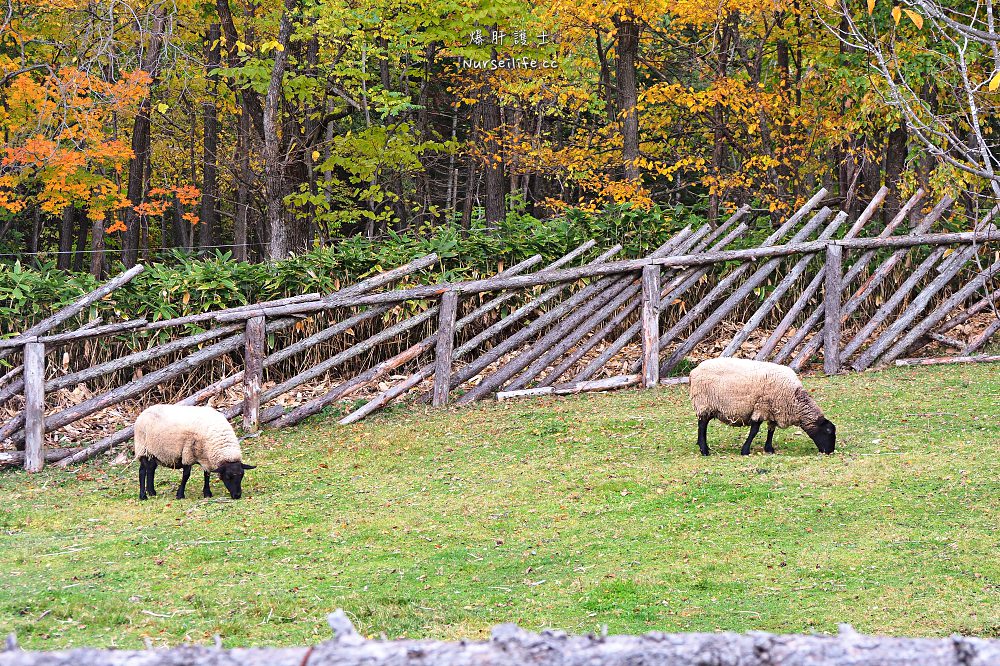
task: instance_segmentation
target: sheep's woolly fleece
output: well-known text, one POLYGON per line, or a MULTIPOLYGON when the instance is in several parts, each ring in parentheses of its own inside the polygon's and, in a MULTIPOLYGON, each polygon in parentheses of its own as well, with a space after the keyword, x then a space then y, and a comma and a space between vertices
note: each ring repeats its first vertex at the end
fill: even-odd
POLYGON ((211 407, 157 404, 145 409, 135 421, 135 456, 151 456, 165 466, 175 468, 199 463, 206 471, 215 471, 225 462, 242 462, 242 453, 236 434, 224 415, 211 407))
POLYGON ((731 358, 718 358, 705 361, 690 372, 690 395, 693 406, 699 418, 705 417, 714 418, 733 426, 749 426, 751 421, 772 422, 779 427, 798 426, 804 429, 813 428, 823 417, 822 411, 804 388, 796 373, 786 366, 765 362, 731 358))

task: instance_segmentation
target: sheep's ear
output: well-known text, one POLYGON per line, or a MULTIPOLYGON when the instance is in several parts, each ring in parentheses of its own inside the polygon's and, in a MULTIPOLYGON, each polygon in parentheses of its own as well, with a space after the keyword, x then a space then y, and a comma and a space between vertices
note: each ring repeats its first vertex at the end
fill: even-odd
POLYGON ((240 463, 242 464, 242 468, 245 470, 255 469, 258 466, 244 464, 240 463))

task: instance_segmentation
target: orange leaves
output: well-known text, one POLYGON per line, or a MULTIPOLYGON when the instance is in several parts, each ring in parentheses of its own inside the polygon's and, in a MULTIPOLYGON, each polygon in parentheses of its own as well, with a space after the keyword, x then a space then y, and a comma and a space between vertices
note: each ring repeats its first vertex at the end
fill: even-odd
MULTIPOLYGON (((195 205, 200 201, 201 191, 196 187, 189 185, 177 185, 175 186, 151 188, 148 193, 146 201, 134 206, 134 210, 141 216, 158 216, 164 214, 175 198, 183 206, 195 205)), ((196 214, 184 212, 181 217, 193 225, 197 225, 200 220, 196 214)))
POLYGON ((106 233, 124 232, 127 231, 127 227, 122 220, 118 219, 109 227, 105 229, 106 233))

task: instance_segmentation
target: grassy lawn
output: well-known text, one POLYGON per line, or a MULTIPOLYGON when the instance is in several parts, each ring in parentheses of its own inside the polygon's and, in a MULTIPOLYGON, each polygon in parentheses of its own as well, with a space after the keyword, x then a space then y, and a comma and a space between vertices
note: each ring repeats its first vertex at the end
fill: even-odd
POLYGON ((106 459, 68 472, 0 473, 0 632, 14 631, 30 649, 80 645, 138 648, 146 635, 159 645, 204 640, 219 632, 229 646, 302 644, 328 638, 324 614, 343 606, 364 634, 446 638, 483 636, 496 623, 511 621, 532 629, 555 627, 582 634, 607 625, 609 632, 752 630, 786 632, 835 631, 837 622, 850 622, 861 631, 911 635, 1000 635, 1000 369, 995 365, 906 369, 805 381, 838 429, 838 452, 822 457, 803 432, 778 431, 775 456, 762 455, 763 432, 749 458, 737 455, 745 431, 712 424, 708 433, 714 456, 699 457, 686 387, 484 405, 461 410, 402 409, 347 428, 328 418, 246 442, 246 459, 261 466, 247 475, 243 500, 200 499, 200 483, 189 484, 189 500, 172 499, 180 473, 161 469, 156 499, 137 501, 137 464, 113 466, 106 459))

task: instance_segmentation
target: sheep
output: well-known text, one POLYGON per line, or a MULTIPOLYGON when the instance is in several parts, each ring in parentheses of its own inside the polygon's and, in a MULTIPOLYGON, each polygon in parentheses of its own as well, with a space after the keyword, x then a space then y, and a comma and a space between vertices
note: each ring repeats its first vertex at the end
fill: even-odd
POLYGON ((146 409, 137 417, 134 427, 134 449, 140 465, 139 476, 139 500, 145 500, 149 494, 155 496, 154 475, 158 464, 175 469, 179 467, 183 470, 181 483, 176 493, 177 500, 185 498, 185 487, 194 464, 199 464, 204 470, 204 498, 213 497, 209 485, 211 472, 217 472, 233 499, 241 499, 241 484, 245 471, 256 467, 242 463, 242 452, 234 430, 224 415, 210 407, 162 404, 157 404, 146 409))
POLYGON ((835 448, 836 430, 834 424, 827 420, 794 371, 785 366, 759 361, 731 358, 717 358, 704 361, 690 372, 689 383, 691 401, 698 418, 698 445, 702 455, 708 456, 707 427, 713 417, 734 427, 750 426, 750 432, 741 450, 741 455, 749 455, 751 444, 758 432, 762 422, 767 421, 768 429, 764 452, 774 453, 772 440, 775 427, 799 426, 812 438, 821 453, 832 454, 835 448))

